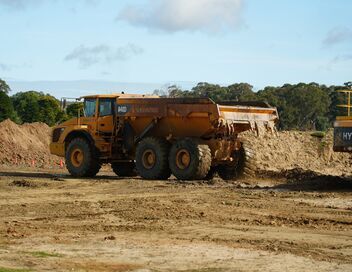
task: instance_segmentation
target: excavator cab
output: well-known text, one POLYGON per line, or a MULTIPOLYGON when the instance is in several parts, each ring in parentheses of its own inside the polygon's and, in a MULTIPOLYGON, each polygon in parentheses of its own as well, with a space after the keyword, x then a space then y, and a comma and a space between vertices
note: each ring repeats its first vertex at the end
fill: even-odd
POLYGON ((346 104, 341 104, 337 107, 345 109, 347 115, 341 116, 337 116, 334 125, 334 141, 333 150, 336 152, 352 152, 352 116, 351 112, 352 104, 351 106, 352 89, 347 90, 341 90, 337 92, 343 94, 346 98, 345 97, 346 104))

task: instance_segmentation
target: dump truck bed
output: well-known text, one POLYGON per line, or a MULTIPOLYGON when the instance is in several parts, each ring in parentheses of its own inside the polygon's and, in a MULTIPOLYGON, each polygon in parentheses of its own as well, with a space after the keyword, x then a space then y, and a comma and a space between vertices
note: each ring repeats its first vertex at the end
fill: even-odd
POLYGON ((275 124, 278 120, 278 114, 276 109, 267 105, 258 106, 240 105, 225 103, 225 105, 217 104, 210 99, 206 98, 117 98, 117 115, 129 120, 130 123, 137 135, 143 133, 143 130, 150 124, 160 124, 154 127, 153 134, 167 135, 169 134, 175 137, 186 135, 190 137, 207 137, 215 134, 221 136, 231 136, 247 130, 255 130, 259 132, 263 129, 274 129, 275 124))

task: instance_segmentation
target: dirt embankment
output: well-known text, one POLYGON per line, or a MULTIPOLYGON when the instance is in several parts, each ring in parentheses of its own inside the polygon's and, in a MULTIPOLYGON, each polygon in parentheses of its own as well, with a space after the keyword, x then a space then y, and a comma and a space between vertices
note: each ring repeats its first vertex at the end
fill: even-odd
POLYGON ((45 168, 59 166, 60 158, 51 155, 49 149, 51 130, 49 126, 43 123, 35 123, 19 125, 9 120, 6 120, 0 123, 0 165, 17 166, 28 166, 41 167, 45 168))
POLYGON ((273 134, 268 133, 259 137, 252 133, 247 132, 242 135, 242 137, 254 152, 255 160, 258 172, 263 174, 273 172, 273 173, 284 172, 290 169, 297 169, 308 170, 327 175, 352 175, 351 161, 351 155, 347 153, 337 153, 332 151, 333 143, 333 133, 331 129, 323 138, 312 136, 312 132, 290 131, 284 131, 273 134))

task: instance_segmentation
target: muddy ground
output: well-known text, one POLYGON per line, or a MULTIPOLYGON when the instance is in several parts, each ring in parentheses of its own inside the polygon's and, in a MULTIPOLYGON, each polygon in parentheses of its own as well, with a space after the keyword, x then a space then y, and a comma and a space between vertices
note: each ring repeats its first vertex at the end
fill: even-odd
POLYGON ((234 183, 226 183, 218 179, 208 182, 181 182, 171 179, 167 181, 147 181, 139 179, 119 179, 108 171, 93 179, 74 179, 64 173, 35 172, 28 170, 2 169, 0 173, 0 271, 186 271, 212 272, 229 271, 352 271, 352 181, 346 177, 322 176, 312 173, 302 173, 299 169, 275 176, 244 180, 234 183))

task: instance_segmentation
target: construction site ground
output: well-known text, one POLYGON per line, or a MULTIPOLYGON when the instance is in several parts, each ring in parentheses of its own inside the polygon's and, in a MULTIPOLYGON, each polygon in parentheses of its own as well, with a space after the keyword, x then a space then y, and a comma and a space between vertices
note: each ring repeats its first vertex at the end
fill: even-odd
POLYGON ((227 183, 217 178, 211 181, 183 182, 171 178, 167 181, 148 181, 137 178, 133 179, 118 178, 110 171, 103 171, 95 179, 75 179, 69 176, 65 170, 26 169, 3 166, 0 170, 0 271, 165 271, 211 272, 232 271, 352 271, 352 182, 348 176, 330 176, 296 169, 280 174, 268 174, 261 177, 227 183))

